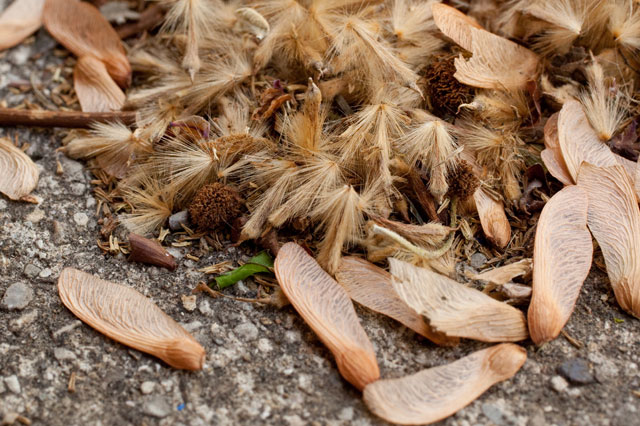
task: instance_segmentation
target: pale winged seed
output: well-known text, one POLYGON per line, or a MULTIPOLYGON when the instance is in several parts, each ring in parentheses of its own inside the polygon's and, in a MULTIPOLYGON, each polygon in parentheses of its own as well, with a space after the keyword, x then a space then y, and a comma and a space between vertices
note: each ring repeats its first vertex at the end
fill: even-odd
POLYGON ((361 325, 346 291, 329 275, 319 265, 304 249, 295 243, 289 242, 280 248, 274 264, 275 274, 283 291, 293 306, 333 354, 339 370, 343 377, 357 388, 361 390, 368 384, 379 379, 379 370, 372 344, 361 325))
POLYGON ((587 222, 589 229, 598 242, 604 257, 608 275, 617 300, 621 307, 632 315, 640 318, 640 213, 633 187, 622 166, 600 167, 584 162, 580 167, 577 184, 587 192, 589 199, 587 222))
POLYGON ((390 317, 437 344, 444 345, 457 344, 457 339, 448 337, 444 334, 433 331, 422 317, 409 307, 405 302, 400 299, 392 287, 391 276, 388 272, 361 258, 348 256, 342 258, 340 266, 336 272, 336 280, 346 291, 352 300, 372 310, 390 317))
POLYGON ((516 277, 525 275, 531 271, 532 265, 532 259, 523 259, 519 261, 476 274, 469 274, 470 279, 488 281, 494 284, 501 285, 510 281, 516 277))
POLYGON ((584 111, 582 106, 578 101, 570 100, 564 104, 559 114, 558 123, 558 138, 559 144, 563 158, 573 182, 576 182, 578 171, 582 162, 585 161, 598 166, 613 166, 617 164, 616 160, 608 146, 601 142, 595 131, 591 126, 584 111))
POLYGON ((582 285, 588 274, 591 266, 593 249, 592 240, 587 225, 588 194, 580 186, 567 186, 551 198, 544 207, 537 225, 534 249, 534 260, 532 297, 528 312, 528 322, 531 338, 537 345, 557 338, 572 313, 582 285))
POLYGON ((553 177, 557 179, 565 185, 569 185, 573 184, 573 180, 567 169, 560 147, 558 137, 558 121, 559 113, 554 113, 547 121, 544 128, 544 138, 545 148, 540 154, 541 157, 545 165, 553 177))
POLYGON ((524 47, 504 38, 481 29, 471 28, 472 46, 473 57, 467 60, 461 56, 454 61, 456 69, 455 78, 462 83, 470 86, 489 89, 506 90, 525 89, 528 82, 534 80, 538 70, 539 60, 537 55, 524 47))
POLYGON ((518 309, 498 301, 479 291, 457 282, 447 277, 393 258, 389 258, 393 286, 399 297, 417 312, 425 316, 432 328, 449 336, 468 338, 488 342, 504 342, 525 340, 528 336, 526 322, 523 314, 518 309))
POLYGON ((471 28, 475 28, 482 29, 482 27, 474 20, 458 10, 450 6, 438 2, 431 5, 434 22, 439 29, 448 37, 452 39, 457 44, 466 50, 472 51, 472 43, 471 28))
POLYGON ((389 422, 403 425, 428 424, 444 419, 466 406, 495 384, 513 377, 526 360, 526 350, 514 344, 505 343, 475 352, 452 363, 424 370, 412 375, 395 379, 382 379, 365 387, 363 398, 366 405, 373 413, 389 422))
POLYGON ((158 357, 174 368, 197 370, 202 368, 206 351, 188 332, 167 315, 150 300, 135 290, 125 286, 109 282, 79 270, 65 267, 60 276, 58 282, 58 291, 63 304, 76 316, 98 331, 123 344, 158 357))
POLYGON ((478 188, 475 192, 473 196, 483 231, 488 239, 499 248, 505 248, 511 239, 511 227, 505 213, 503 202, 493 200, 482 188, 478 188))
POLYGON ((121 41, 119 37, 113 28, 96 7, 87 2, 75 0, 46 0, 43 12, 43 22, 48 31, 55 39, 78 57, 93 56, 104 63, 109 74, 120 87, 126 87, 130 84, 131 76, 131 68, 121 41))
POLYGON ((533 80, 537 74, 539 62, 538 56, 530 50, 507 39, 486 31, 473 20, 454 8, 440 3, 434 3, 432 7, 434 22, 443 33, 463 48, 473 53, 472 59, 466 60, 461 56, 455 59, 456 72, 454 76, 462 83, 476 87, 501 90, 524 89, 529 81, 533 80))
POLYGON ((44 0, 14 0, 12 4, 4 10, 0 16, 0 51, 17 45, 40 28, 42 24, 42 13, 44 0))
POLYGON ((99 60, 91 56, 85 56, 79 58, 74 69, 74 88, 83 112, 102 112, 117 111, 121 109, 125 101, 125 95, 108 73, 104 64, 99 60))
POLYGON ((0 191, 12 200, 20 200, 27 196, 36 187, 38 180, 39 172, 34 162, 24 152, 13 145, 10 140, 0 137, 0 191))

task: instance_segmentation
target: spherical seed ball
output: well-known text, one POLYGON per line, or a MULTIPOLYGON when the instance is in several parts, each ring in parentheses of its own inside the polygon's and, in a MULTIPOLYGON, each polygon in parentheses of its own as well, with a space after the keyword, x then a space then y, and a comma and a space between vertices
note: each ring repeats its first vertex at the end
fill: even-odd
POLYGON ((442 54, 434 57, 428 66, 425 71, 425 79, 427 83, 427 94, 431 104, 438 111, 456 114, 459 105, 468 102, 472 99, 472 88, 461 83, 454 77, 456 70, 454 63, 456 55, 446 54, 442 54))
POLYGON ((241 213, 242 207, 242 200, 236 190, 230 187, 220 183, 214 183, 203 186, 196 194, 192 200, 188 208, 189 215, 191 222, 196 224, 199 229, 214 229, 226 225, 231 225, 236 217, 241 213))
POLYGON ((448 175, 447 179, 449 186, 449 192, 450 196, 456 196, 461 201, 463 201, 474 194, 480 183, 478 179, 474 174, 472 166, 464 160, 460 160, 452 171, 448 175))

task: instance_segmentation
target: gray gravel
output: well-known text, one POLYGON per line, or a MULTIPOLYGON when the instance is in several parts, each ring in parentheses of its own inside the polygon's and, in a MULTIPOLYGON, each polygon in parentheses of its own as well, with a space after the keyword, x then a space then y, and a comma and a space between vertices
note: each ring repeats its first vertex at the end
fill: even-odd
MULTIPOLYGON (((195 269, 229 259, 237 261, 255 253, 251 246, 207 253, 198 263, 185 258, 186 248, 171 248, 180 266, 172 273, 153 267, 129 263, 123 258, 103 254, 96 245, 98 226, 88 173, 81 164, 55 154, 61 142, 56 132, 33 129, 0 129, 0 136, 7 135, 31 144, 28 151, 42 172, 35 194, 43 199, 40 205, 16 203, 0 197, 0 384, 0 418, 13 422, 18 414, 30 419, 34 425, 203 425, 260 424, 283 425, 371 425, 384 424, 367 412, 358 391, 341 379, 331 356, 291 307, 278 309, 197 294, 195 303, 182 301, 204 276, 195 269), (132 287, 146 295, 193 333, 207 350, 206 366, 199 372, 178 371, 149 356, 117 344, 79 321, 61 304, 54 285, 61 270, 68 265, 132 287), (56 175, 56 158, 61 160, 65 174, 56 175), (75 392, 68 391, 71 376, 75 377, 75 392)), ((640 425, 640 369, 640 323, 618 309, 604 273, 593 269, 565 331, 584 345, 579 350, 562 337, 538 349, 526 341, 529 359, 513 379, 494 387, 466 408, 442 423, 448 425, 640 425), (556 372, 560 365, 575 358, 583 358, 596 380, 583 386, 574 386, 556 372)), ((487 345, 466 341, 456 348, 437 348, 392 321, 358 308, 364 327, 373 341, 383 377, 397 377, 452 361, 487 345)), ((9 106, 20 104, 26 95, 10 92, 8 83, 28 79, 32 71, 47 85, 42 93, 48 94, 51 72, 63 60, 47 55, 33 59, 34 55, 50 51, 55 44, 42 30, 34 43, 0 54, 0 97, 9 106)), ((257 286, 249 280, 225 292, 244 297, 257 297, 257 286)), ((480 265, 487 261, 477 256, 474 263, 480 265)))

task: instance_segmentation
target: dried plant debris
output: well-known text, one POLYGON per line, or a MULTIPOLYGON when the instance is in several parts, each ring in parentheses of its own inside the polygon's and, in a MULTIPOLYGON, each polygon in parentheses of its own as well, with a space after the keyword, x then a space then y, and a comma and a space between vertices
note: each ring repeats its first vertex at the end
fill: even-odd
POLYGON ((398 296, 393 288, 391 281, 391 275, 386 271, 363 259, 348 256, 342 258, 340 266, 336 273, 336 280, 346 291, 352 300, 372 310, 393 318, 412 330, 439 345, 455 345, 459 339, 448 337, 444 334, 433 331, 426 321, 403 301, 398 296))
POLYGON ((116 32, 96 7, 86 2, 75 0, 46 0, 43 12, 43 19, 45 27, 54 38, 78 57, 91 56, 103 62, 108 73, 119 86, 123 88, 128 87, 131 81, 131 68, 121 41, 116 32))
POLYGON ((139 235, 130 232, 129 237, 130 253, 128 259, 130 261, 139 262, 166 268, 172 271, 176 269, 177 265, 174 257, 164 249, 158 241, 145 238, 139 235))
POLYGON ((7 138, 0 138, 0 170, 2 170, 0 177, 0 191, 12 200, 33 201, 29 195, 37 185, 39 174, 38 168, 32 160, 23 151, 18 148, 7 138))
POLYGON ((234 220, 241 213, 242 205, 242 200, 235 189, 217 182, 206 185, 199 190, 194 197, 188 207, 189 217, 192 223, 196 224, 199 229, 215 229, 225 225, 229 228, 234 220))
POLYGON ((95 276, 73 268, 64 268, 58 280, 58 291, 63 304, 80 319, 103 334, 123 344, 158 357, 174 368, 193 370, 198 370, 202 368, 205 356, 205 350, 188 332, 168 316, 151 301, 138 292, 128 287, 103 280, 95 276))
POLYGON ((587 212, 590 196, 582 187, 572 185, 566 187, 554 195, 545 206, 539 219, 536 231, 534 255, 532 296, 528 312, 528 322, 531 339, 537 344, 541 344, 557 337, 572 313, 582 285, 588 274, 591 266, 593 250, 591 236, 587 227, 587 212))
POLYGON ((587 222, 589 229, 597 241, 603 253, 610 281, 619 304, 625 311, 640 319, 640 267, 638 263, 640 258, 640 213, 632 184, 621 166, 600 167, 585 162, 579 167, 578 184, 588 195, 588 211, 587 222))
POLYGON ((418 313, 425 316, 432 328, 451 337, 460 337, 489 342, 513 342, 526 339, 528 334, 524 315, 517 309, 494 299, 483 293, 430 270, 418 267, 390 257, 390 262, 393 286, 400 298, 418 313))
POLYGON ((20 43, 26 38, 38 30, 42 25, 42 12, 45 0, 14 0, 0 15, 0 51, 14 46, 20 43))
POLYGON ((452 7, 441 4, 434 4, 433 9, 434 19, 439 29, 466 50, 472 53, 471 59, 466 60, 462 55, 455 60, 456 71, 455 76, 461 83, 480 88, 507 90, 522 89, 526 87, 527 82, 534 80, 538 71, 539 61, 538 56, 533 52, 511 41, 487 31, 452 7))
POLYGON ((102 112, 117 111, 121 109, 125 102, 125 94, 110 76, 104 63, 98 59, 92 56, 84 56, 79 58, 74 69, 74 88, 83 112, 102 112))
POLYGON ((279 251, 274 267, 279 284, 290 302, 333 354, 343 377, 361 391, 368 384, 379 379, 379 370, 372 344, 361 325, 346 291, 330 276, 320 266, 303 248, 294 243, 287 243, 279 251))
POLYGON ((496 201, 482 188, 478 188, 475 192, 473 198, 485 236, 494 244, 500 248, 506 247, 511 238, 511 226, 507 218, 502 201, 496 201))
POLYGON ((532 269, 532 259, 523 259, 521 260, 510 264, 495 268, 476 274, 470 274, 469 278, 476 280, 480 280, 487 281, 493 284, 500 285, 507 283, 517 277, 528 274, 532 269))
POLYGON ((558 118, 558 139, 563 158, 573 182, 576 182, 578 171, 581 165, 585 161, 597 166, 615 166, 617 162, 613 154, 607 145, 601 142, 597 134, 590 124, 585 113, 582 105, 576 101, 568 101, 563 106, 558 118))
POLYGON ((525 362, 527 357, 525 349, 514 344, 504 343, 471 354, 452 363, 424 370, 409 376, 395 379, 383 379, 366 386, 364 392, 364 402, 373 413, 391 423, 406 425, 430 424, 450 416, 470 403, 495 384, 513 377, 525 362))
MULTIPOLYGON (((97 8, 82 0, 17 0, 0 17, 0 48, 17 43, 38 27, 37 11, 50 34, 75 55, 74 86, 76 97, 65 94, 64 108, 106 112, 49 111, 52 123, 69 127, 65 114, 102 119, 117 114, 122 120, 68 133, 62 149, 71 158, 86 160, 94 176, 97 211, 105 225, 105 238, 120 231, 112 217, 130 232, 179 246, 221 250, 229 243, 262 246, 278 257, 274 264, 256 259, 215 280, 221 288, 249 275, 277 273, 283 292, 334 354, 341 373, 360 390, 379 376, 371 344, 357 321, 350 299, 395 319, 441 345, 469 337, 489 342, 520 341, 529 335, 522 310, 528 309, 534 342, 553 339, 568 319, 590 258, 584 221, 600 244, 618 302, 628 311, 638 315, 637 238, 640 179, 638 138, 640 5, 632 0, 539 0, 452 2, 409 0, 162 0, 153 5, 135 4, 141 20, 114 30, 97 8), (468 287, 457 281, 473 253, 482 253, 492 267, 472 276, 468 287), (280 244, 293 236, 300 246, 280 244), (349 257, 357 253, 376 265, 349 257), (534 287, 529 286, 532 256, 534 287), (28 7, 20 23, 13 18, 28 7), (390 262, 392 275, 380 269, 390 262)), ((3 141, 0 151, 13 174, 0 176, 0 184, 9 197, 26 200, 37 181, 37 170, 14 145, 3 141)), ((112 2, 102 10, 113 20, 136 19, 132 3, 112 2)), ((39 115, 29 106, 0 117, 8 123, 39 115)), ((114 236, 100 247, 113 254, 129 252, 114 236)))

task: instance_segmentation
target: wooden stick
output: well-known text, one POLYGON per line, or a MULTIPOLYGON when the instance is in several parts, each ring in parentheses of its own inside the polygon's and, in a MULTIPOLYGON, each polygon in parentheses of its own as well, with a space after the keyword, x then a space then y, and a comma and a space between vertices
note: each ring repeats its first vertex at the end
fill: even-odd
POLYGON ((122 40, 138 34, 154 27, 160 23, 164 17, 164 9, 158 4, 154 4, 154 5, 147 7, 140 15, 139 19, 134 22, 122 25, 116 28, 117 33, 122 40))
POLYGON ((7 108, 0 108, 0 127, 19 126, 44 127, 81 128, 88 128, 93 122, 102 123, 119 121, 126 125, 131 125, 135 123, 136 111, 120 111, 96 113, 92 112, 70 111, 28 110, 22 110, 7 108))

